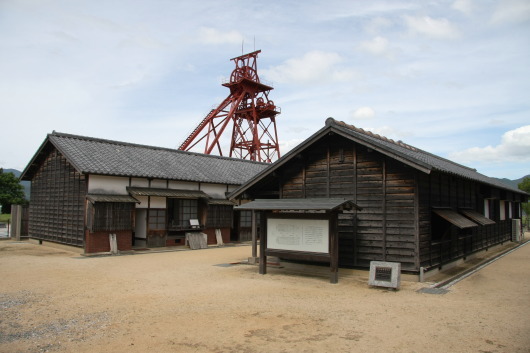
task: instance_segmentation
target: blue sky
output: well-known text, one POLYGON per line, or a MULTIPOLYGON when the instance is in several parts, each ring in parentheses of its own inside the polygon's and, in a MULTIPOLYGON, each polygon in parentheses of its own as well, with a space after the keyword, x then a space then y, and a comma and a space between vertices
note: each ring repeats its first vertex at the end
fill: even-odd
POLYGON ((23 169, 49 132, 56 131, 151 145, 176 148, 211 109, 227 96, 229 90, 220 84, 233 70, 232 58, 246 52, 261 49, 258 61, 259 78, 275 86, 269 97, 282 109, 277 124, 282 154, 324 126, 325 118, 331 117, 409 144, 474 168, 485 175, 515 179, 530 173, 530 2, 526 0, 374 1, 346 0, 306 1, 172 1, 168 0, 118 1, 0 0, 0 116, 2 120, 0 139, 0 167, 23 169))

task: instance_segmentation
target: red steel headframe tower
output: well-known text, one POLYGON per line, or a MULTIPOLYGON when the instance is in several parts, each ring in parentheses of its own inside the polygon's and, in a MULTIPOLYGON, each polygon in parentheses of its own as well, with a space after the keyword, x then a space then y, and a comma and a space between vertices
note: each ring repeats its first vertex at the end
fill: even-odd
POLYGON ((269 93, 273 88, 260 82, 257 70, 257 57, 261 49, 232 59, 236 66, 231 75, 229 82, 221 84, 230 89, 230 94, 220 105, 209 113, 180 146, 180 150, 188 151, 195 147, 204 145, 204 154, 211 154, 214 149, 222 156, 220 137, 231 124, 232 133, 229 156, 263 162, 271 162, 280 156, 276 125, 276 116, 281 112, 268 97, 269 93))

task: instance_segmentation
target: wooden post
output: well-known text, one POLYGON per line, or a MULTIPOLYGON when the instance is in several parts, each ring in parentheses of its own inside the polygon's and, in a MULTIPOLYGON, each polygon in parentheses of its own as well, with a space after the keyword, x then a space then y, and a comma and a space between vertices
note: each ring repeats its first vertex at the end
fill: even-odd
POLYGON ((252 209, 251 214, 252 214, 251 219, 251 228, 252 248, 252 255, 248 260, 249 264, 254 264, 258 261, 257 248, 257 228, 256 211, 252 209))
POLYGON ((11 223, 11 229, 9 229, 9 220, 8 223, 8 236, 12 238, 15 237, 16 241, 20 241, 21 229, 22 210, 22 206, 20 205, 12 205, 12 209, 11 212, 12 216, 11 223))
POLYGON ((332 212, 330 216, 329 224, 330 246, 330 283, 334 284, 338 283, 338 266, 339 258, 338 253, 339 255, 338 246, 338 234, 337 230, 338 230, 337 224, 338 220, 338 212, 332 212))
POLYGON ((256 212, 254 209, 252 212, 251 224, 252 230, 251 228, 252 244, 252 257, 255 258, 257 257, 257 227, 256 216, 256 212))
POLYGON ((266 274, 266 257, 265 252, 267 245, 267 234, 266 226, 264 226, 264 222, 266 224, 265 216, 265 212, 261 211, 260 238, 259 259, 259 273, 262 274, 266 274))

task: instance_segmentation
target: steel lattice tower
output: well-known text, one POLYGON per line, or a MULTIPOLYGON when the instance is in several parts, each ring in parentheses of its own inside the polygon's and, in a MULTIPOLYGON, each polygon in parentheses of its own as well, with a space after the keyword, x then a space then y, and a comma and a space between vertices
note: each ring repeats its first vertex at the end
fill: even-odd
POLYGON ((279 145, 277 136, 276 117, 281 112, 268 97, 269 93, 273 88, 260 82, 257 70, 257 57, 261 49, 232 59, 236 66, 231 74, 229 82, 221 84, 230 89, 230 94, 220 105, 209 113, 180 146, 180 150, 188 151, 195 147, 204 145, 204 154, 211 154, 215 148, 222 157, 223 153, 220 142, 220 138, 227 128, 231 128, 232 133, 229 156, 263 162, 271 162, 280 157, 279 145))

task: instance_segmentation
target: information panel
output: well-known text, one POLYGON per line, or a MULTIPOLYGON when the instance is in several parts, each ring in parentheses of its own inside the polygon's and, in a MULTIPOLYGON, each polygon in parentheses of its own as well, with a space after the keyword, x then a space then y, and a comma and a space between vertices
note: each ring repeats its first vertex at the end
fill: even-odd
POLYGON ((271 249, 301 251, 324 253, 329 253, 329 220, 301 219, 289 219, 269 218, 267 221, 267 247, 271 249))

